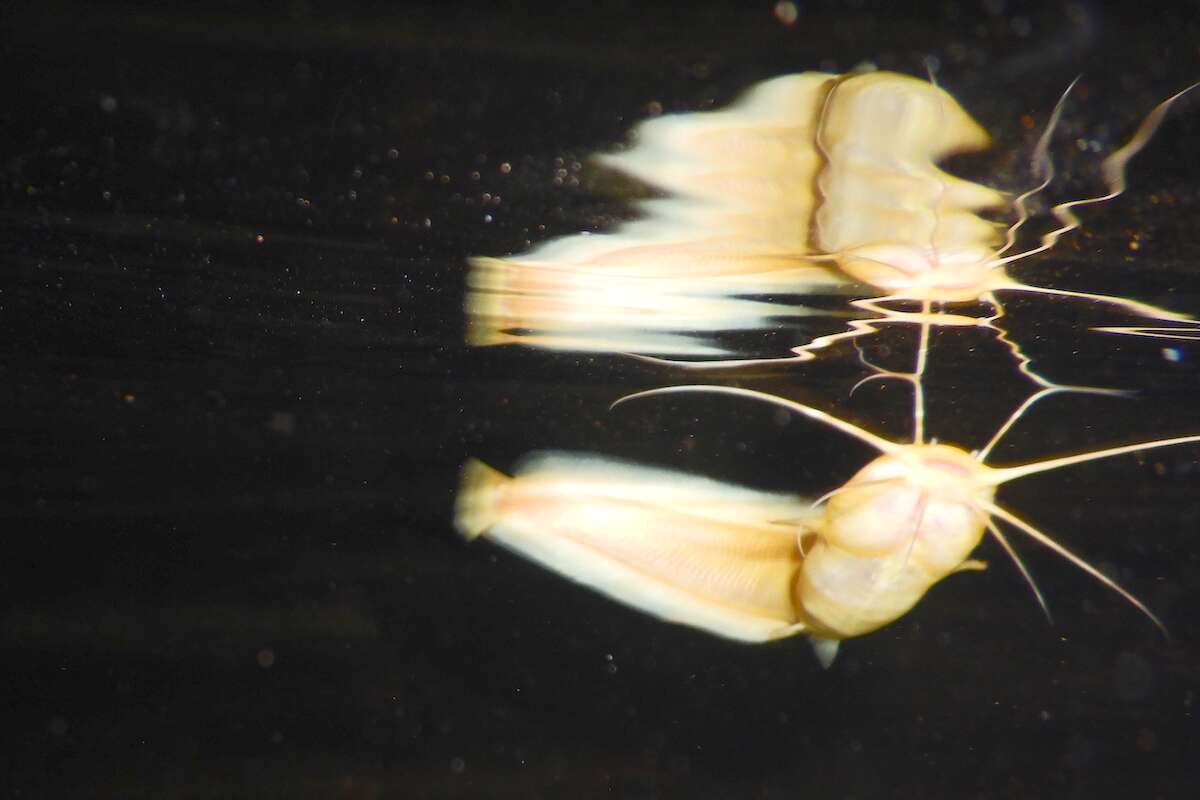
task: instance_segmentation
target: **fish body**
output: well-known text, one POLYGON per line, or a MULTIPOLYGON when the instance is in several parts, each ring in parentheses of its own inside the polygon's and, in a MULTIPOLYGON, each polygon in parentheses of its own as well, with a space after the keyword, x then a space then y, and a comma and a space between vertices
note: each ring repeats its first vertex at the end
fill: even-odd
MULTIPOLYGON (((821 639, 826 652, 839 640, 870 632, 905 614, 937 581, 971 564, 967 559, 984 534, 984 518, 972 510, 979 498, 945 491, 945 484, 961 480, 976 464, 966 452, 944 445, 924 445, 877 457, 819 508, 793 495, 760 491, 671 470, 646 467, 596 456, 549 453, 528 458, 510 477, 474 459, 464 466, 455 523, 466 538, 484 537, 569 578, 653 616, 745 642, 763 642, 806 632, 821 639)), ((989 500, 991 489, 978 489, 989 500)))
POLYGON ((994 485, 976 480, 981 467, 966 451, 947 445, 909 445, 874 459, 829 498, 812 549, 807 553, 796 595, 809 628, 831 638, 848 638, 874 631, 907 613, 933 585, 957 571, 979 565, 968 559, 984 537, 986 514, 980 510, 994 498, 994 485))
POLYGON ((455 523, 468 539, 481 535, 554 571, 646 613, 740 641, 763 642, 803 631, 792 596, 803 561, 799 539, 808 532, 807 521, 819 516, 809 503, 792 495, 760 491, 678 472, 587 455, 544 454, 525 461, 511 478, 474 459, 464 466, 455 523))

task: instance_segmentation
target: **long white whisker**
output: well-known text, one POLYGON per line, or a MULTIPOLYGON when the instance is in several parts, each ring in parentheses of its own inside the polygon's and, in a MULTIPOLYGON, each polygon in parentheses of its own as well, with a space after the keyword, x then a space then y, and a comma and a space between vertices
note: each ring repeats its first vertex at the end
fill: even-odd
MULTIPOLYGON (((848 396, 853 397, 856 391, 868 383, 881 380, 900 380, 909 382, 913 382, 913 376, 908 373, 900 373, 882 370, 877 374, 871 375, 864 378, 855 383, 848 392, 848 396)), ((868 366, 875 366, 869 363, 868 366)))
POLYGON ((1144 118, 1132 138, 1124 145, 1105 159, 1101 167, 1107 182, 1118 195, 1125 190, 1125 168, 1128 162, 1141 151, 1155 133, 1173 104, 1187 93, 1200 86, 1200 82, 1192 84, 1159 104, 1144 118))
POLYGON ((648 390, 631 394, 617 400, 610 406, 610 410, 623 403, 641 398, 671 394, 694 393, 724 394, 767 402, 788 409, 808 418, 820 422, 852 436, 884 453, 891 454, 899 452, 903 447, 820 410, 770 394, 744 388, 712 385, 681 385, 648 390))
MULTIPOLYGON (((930 336, 930 326, 927 320, 920 322, 920 330, 917 348, 917 357, 912 378, 913 390, 913 444, 920 444, 924 442, 925 399, 922 381, 927 365, 928 352, 930 336)), ((922 316, 929 317, 932 308, 930 301, 926 300, 922 304, 922 316)))
POLYGON ((1035 177, 1040 175, 1042 179, 1040 183, 1015 198, 1013 205, 1017 210, 1018 218, 1006 233, 1005 244, 995 255, 999 256, 1008 251, 1015 244, 1017 232, 1029 218, 1026 202, 1049 186, 1054 176, 1053 163, 1049 156, 1049 142, 1059 122, 1067 97, 1081 78, 1077 76, 1060 96, 1031 156, 1031 165, 1035 177))
POLYGON ((1053 618, 1043 595, 1027 567, 1007 538, 987 513, 980 512, 984 518, 987 529, 1002 547, 1015 565, 1032 591, 1048 622, 1053 625, 1053 618))
POLYGON ((1040 246, 1009 256, 999 258, 989 262, 989 268, 995 269, 1015 261, 1022 260, 1053 249, 1062 236, 1080 227, 1082 222, 1069 210, 1075 206, 1102 202, 1115 198, 1117 193, 1110 193, 1103 196, 1065 203, 1055 206, 1052 210, 1055 215, 1064 221, 1062 226, 1043 235, 1040 246))
MULTIPOLYGON (((1017 362, 1017 369, 1031 381, 1035 384, 1044 388, 1079 393, 1119 396, 1126 396, 1130 393, 1125 390, 1074 385, 1056 384, 1044 378, 1032 369, 1032 359, 1022 351, 1020 344, 1010 338, 1005 330, 994 324, 994 320, 1003 315, 1003 308, 996 299, 991 299, 998 311, 998 315, 990 319, 987 327, 994 331, 998 342, 1005 346, 1017 362)), ((1022 411, 1028 407, 1024 406, 1022 411)))
POLYGON ((1200 435, 1184 436, 1133 444, 1094 451, 1005 468, 991 468, 989 476, 983 479, 988 483, 998 485, 1022 477, 1084 462, 1152 449, 1182 444, 1200 442, 1200 435))
POLYGON ((1130 160, 1143 149, 1161 124, 1172 104, 1200 84, 1195 83, 1157 105, 1144 119, 1131 139, 1123 146, 1106 158, 1100 167, 1109 188, 1107 193, 1097 196, 1058 204, 1050 210, 1061 223, 1060 227, 1043 235, 1040 246, 1015 255, 997 259, 990 264, 995 267, 1045 251, 1053 247, 1062 236, 1080 226, 1081 222, 1073 210, 1078 207, 1106 202, 1115 198, 1126 190, 1125 168, 1130 160))
POLYGON ((983 464, 991 451, 1030 407, 1040 400, 1050 395, 1062 392, 1087 393, 1110 396, 1128 397, 1133 393, 1126 390, 1108 389, 1068 385, 1050 385, 1030 396, 1014 411, 983 448, 975 454, 978 461, 983 464))
POLYGON ((986 503, 981 505, 984 510, 1008 523, 1044 546, 1052 550, 1120 595, 1142 612, 1163 634, 1169 640, 1171 635, 1160 619, 1147 607, 1131 593, 1080 557, 1045 534, 1001 507, 993 503, 986 503))
POLYGON ((987 457, 992 450, 1026 411, 1039 400, 1049 395, 1063 390, 1057 387, 1048 387, 1040 390, 1029 397, 1015 410, 995 433, 983 448, 976 453, 977 460, 981 463, 985 463, 987 457))
POLYGON ((1092 331, 1140 336, 1148 338, 1158 338, 1182 341, 1200 341, 1200 328, 1192 327, 1181 327, 1177 328, 1150 326, 1108 326, 1091 328, 1092 331))
POLYGON ((1067 297, 1095 301, 1118 306, 1140 315, 1168 321, 1195 322, 1194 318, 1188 315, 1122 297, 1026 285, 1014 282, 998 288, 1005 290, 1067 297))

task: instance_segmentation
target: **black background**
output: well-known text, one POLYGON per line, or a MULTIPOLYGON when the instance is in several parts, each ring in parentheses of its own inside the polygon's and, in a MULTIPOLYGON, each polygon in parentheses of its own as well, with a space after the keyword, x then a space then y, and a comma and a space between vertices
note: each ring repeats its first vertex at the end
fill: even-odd
MULTIPOLYGON (((961 171, 1012 190, 1029 182, 1024 157, 1063 86, 1084 73, 1056 142, 1064 195, 1095 190, 1096 153, 1122 141, 1153 104, 1200 77, 1200 13, 1195 5, 986 2, 862 3, 804 2, 788 27, 763 3, 366 3, 19 3, 3 13, 0 140, 0 636, 2 797, 925 797, 1192 797, 1200 783, 1195 705, 1200 687, 1200 590, 1196 449, 1165 450, 1033 478, 1004 490, 1001 499, 1124 582, 1166 619, 1172 643, 1112 594, 1044 552, 1028 556, 1057 617, 1049 626, 997 547, 983 549, 994 569, 948 581, 893 627, 845 645, 838 665, 823 673, 801 639, 749 648, 641 617, 484 544, 464 545, 448 524, 457 468, 469 454, 503 465, 537 447, 593 448, 814 493, 843 481, 870 454, 836 435, 720 399, 609 414, 605 406, 625 392, 681 379, 623 358, 464 348, 460 307, 466 255, 510 253, 555 234, 602 228, 629 212, 623 201, 591 191, 584 156, 619 141, 654 101, 668 111, 712 107, 754 81, 789 71, 850 69, 865 61, 921 76, 931 55, 940 79, 1001 143, 995 153, 962 161, 961 171)), ((1137 388, 1135 398, 1060 397, 1044 402, 997 461, 1198 431, 1196 348, 1188 343, 1085 333, 1116 318, 1094 307, 1035 298, 1013 301, 1010 324, 1045 371, 1064 381, 1137 388)), ((1088 229, 1014 270, 1030 283, 1115 293, 1199 312, 1197 101, 1184 102, 1132 170, 1130 194, 1088 214, 1088 229)), ((972 340, 948 341, 930 376, 930 429, 954 441, 981 443, 1022 390, 1005 358, 971 365, 972 340)), ((851 360, 773 373, 762 382, 903 436, 903 390, 847 392, 861 374, 851 360)))

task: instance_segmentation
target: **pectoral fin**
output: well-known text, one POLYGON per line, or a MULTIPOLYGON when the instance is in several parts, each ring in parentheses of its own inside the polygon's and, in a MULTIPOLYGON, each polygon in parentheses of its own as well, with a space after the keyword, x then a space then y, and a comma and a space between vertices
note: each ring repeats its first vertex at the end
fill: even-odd
POLYGON ((809 639, 810 643, 819 662, 824 669, 829 669, 834 662, 839 650, 840 640, 825 638, 813 635, 809 635, 809 639))

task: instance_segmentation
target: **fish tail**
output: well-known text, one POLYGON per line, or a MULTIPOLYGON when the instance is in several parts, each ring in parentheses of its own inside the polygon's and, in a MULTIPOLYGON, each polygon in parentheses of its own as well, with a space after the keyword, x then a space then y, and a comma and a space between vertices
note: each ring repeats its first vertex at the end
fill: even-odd
POLYGON ((511 322, 505 306, 505 300, 509 296, 508 275, 510 268, 502 259, 480 257, 469 259, 471 269, 467 277, 468 286, 464 306, 467 323, 465 334, 466 343, 473 346, 488 346, 508 343, 514 338, 503 331, 511 322))
POLYGON ((454 524, 460 534, 469 540, 476 538, 488 530, 498 519, 497 503, 500 491, 511 478, 477 459, 471 458, 464 464, 460 473, 460 487, 455 503, 454 524))

